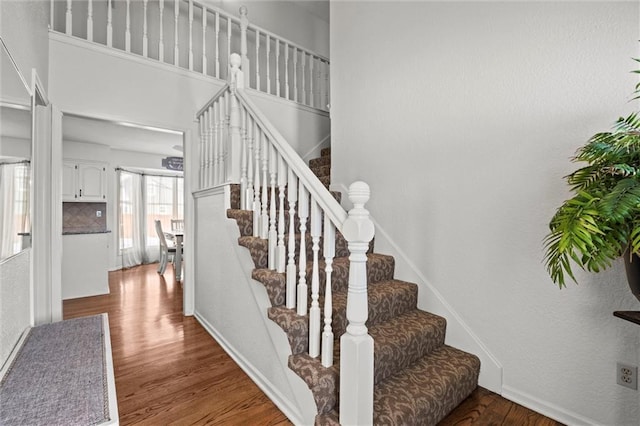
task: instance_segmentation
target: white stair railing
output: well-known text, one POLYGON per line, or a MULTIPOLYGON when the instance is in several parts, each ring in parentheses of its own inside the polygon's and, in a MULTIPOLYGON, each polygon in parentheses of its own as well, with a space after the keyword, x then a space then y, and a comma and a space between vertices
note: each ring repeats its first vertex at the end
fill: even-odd
POLYGON ((228 127, 231 134, 224 148, 223 163, 200 161, 202 189, 215 184, 249 182, 249 170, 253 170, 253 186, 241 185, 240 198, 246 200, 244 208, 254 211, 253 220, 254 235, 268 240, 268 269, 286 273, 286 307, 304 316, 309 315, 309 356, 317 357, 325 368, 333 365, 333 345, 331 283, 333 259, 335 255, 336 232, 340 232, 348 243, 350 264, 347 306, 348 331, 340 337, 340 423, 345 424, 371 424, 373 420, 373 341, 365 325, 368 313, 367 296, 366 254, 375 229, 364 206, 369 198, 369 188, 364 182, 354 182, 349 189, 348 196, 354 207, 347 213, 282 136, 256 107, 243 90, 245 79, 240 68, 242 57, 233 53, 231 60, 231 81, 198 114, 201 132, 201 153, 216 152, 216 139, 211 137, 212 129, 228 127), (230 123, 211 124, 210 117, 218 116, 210 110, 219 104, 223 107, 230 104, 230 123), (324 257, 324 306, 320 306, 320 273, 324 257), (222 167, 226 170, 238 170, 238 174, 216 172, 215 167, 222 167), (226 179, 223 183, 210 177, 225 174, 226 179), (285 197, 288 203, 288 230, 285 224, 286 210, 285 197), (307 253, 306 242, 310 238, 311 252, 307 253), (288 243, 285 247, 285 231, 288 235, 288 243), (299 238, 297 257, 295 242, 299 238), (234 137, 234 132, 246 137, 234 137), (306 281, 310 269, 310 284, 306 281), (295 225, 296 217, 299 223, 298 230, 295 225))
POLYGON ((229 79, 229 74, 222 71, 229 69, 228 57, 233 48, 240 50, 245 81, 244 86, 327 111, 329 102, 329 59, 249 22, 247 8, 243 5, 239 10, 239 17, 233 16, 221 9, 193 0, 122 1, 108 0, 61 1, 51 0, 50 26, 52 30, 155 60, 219 79, 229 79))

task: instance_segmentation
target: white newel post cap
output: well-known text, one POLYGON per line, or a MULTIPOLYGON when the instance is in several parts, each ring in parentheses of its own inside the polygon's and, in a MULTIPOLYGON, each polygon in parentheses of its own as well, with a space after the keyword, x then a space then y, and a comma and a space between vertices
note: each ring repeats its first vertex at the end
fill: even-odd
POLYGON ((370 199, 370 190, 367 183, 360 181, 356 181, 349 186, 348 193, 348 198, 353 203, 353 207, 348 213, 349 216, 343 225, 343 234, 348 242, 363 242, 368 243, 373 237, 375 233, 374 223, 369 218, 369 212, 364 207, 365 203, 370 199))
POLYGON ((242 59, 240 55, 236 53, 232 53, 229 58, 230 74, 231 79, 230 83, 237 88, 244 88, 244 80, 243 73, 240 67, 241 67, 242 63, 242 59))

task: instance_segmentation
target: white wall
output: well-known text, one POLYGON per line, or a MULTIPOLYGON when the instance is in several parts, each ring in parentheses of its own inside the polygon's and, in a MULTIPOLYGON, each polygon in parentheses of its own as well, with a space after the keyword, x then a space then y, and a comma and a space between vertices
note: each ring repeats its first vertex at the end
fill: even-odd
MULTIPOLYGON (((568 159, 595 132, 609 129, 614 120, 639 106, 628 101, 637 80, 628 72, 638 66, 630 58, 639 56, 638 36, 640 17, 638 2, 402 2, 332 2, 331 10, 333 182, 346 185, 359 178, 371 185, 372 198, 368 206, 377 222, 418 270, 397 270, 398 277, 413 275, 424 277, 423 288, 435 288, 503 366, 503 394, 567 423, 636 425, 640 416, 637 392, 615 385, 615 361, 639 364, 640 327, 612 317, 613 310, 638 310, 638 303, 627 289, 621 264, 599 275, 578 274, 580 285, 558 291, 543 267, 543 241, 551 215, 569 193, 562 177, 576 168, 568 159)), ((391 243, 377 249, 392 249, 391 243)))

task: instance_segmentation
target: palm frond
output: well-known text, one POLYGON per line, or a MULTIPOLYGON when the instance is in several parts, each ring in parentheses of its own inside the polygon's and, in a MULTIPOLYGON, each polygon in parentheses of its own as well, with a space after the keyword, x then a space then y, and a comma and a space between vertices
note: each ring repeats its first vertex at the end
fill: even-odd
POLYGON ((602 199, 599 207, 603 214, 607 220, 620 223, 628 219, 636 214, 638 208, 640 208, 640 182, 634 178, 626 178, 619 181, 615 186, 610 193, 606 194, 602 199))

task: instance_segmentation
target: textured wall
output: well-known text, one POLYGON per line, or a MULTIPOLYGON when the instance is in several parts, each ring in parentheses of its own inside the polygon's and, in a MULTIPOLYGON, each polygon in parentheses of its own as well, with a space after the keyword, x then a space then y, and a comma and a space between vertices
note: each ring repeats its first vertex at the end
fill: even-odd
POLYGON ((0 366, 2 366, 11 352, 23 331, 30 325, 30 304, 29 300, 30 290, 30 262, 31 250, 27 249, 16 255, 0 262, 0 366))
MULTIPOLYGON (((503 394, 571 424, 638 425, 638 394, 615 384, 615 361, 639 364, 640 327, 612 317, 613 310, 638 310, 638 303, 627 289, 621 264, 599 275, 578 274, 579 283, 561 291, 551 282, 544 268, 542 242, 555 209, 569 194, 562 177, 576 168, 568 159, 593 133, 609 129, 614 120, 639 106, 628 101, 637 79, 629 71, 638 67, 630 58, 639 56, 639 2, 332 2, 331 11, 333 178, 339 184, 362 178, 371 185, 372 197, 369 207, 375 219, 416 268, 425 286, 433 286, 462 318, 503 366, 503 394)), ((398 268, 399 277, 416 272, 398 268)), ((422 299, 421 304, 428 306, 434 301, 422 299)))

